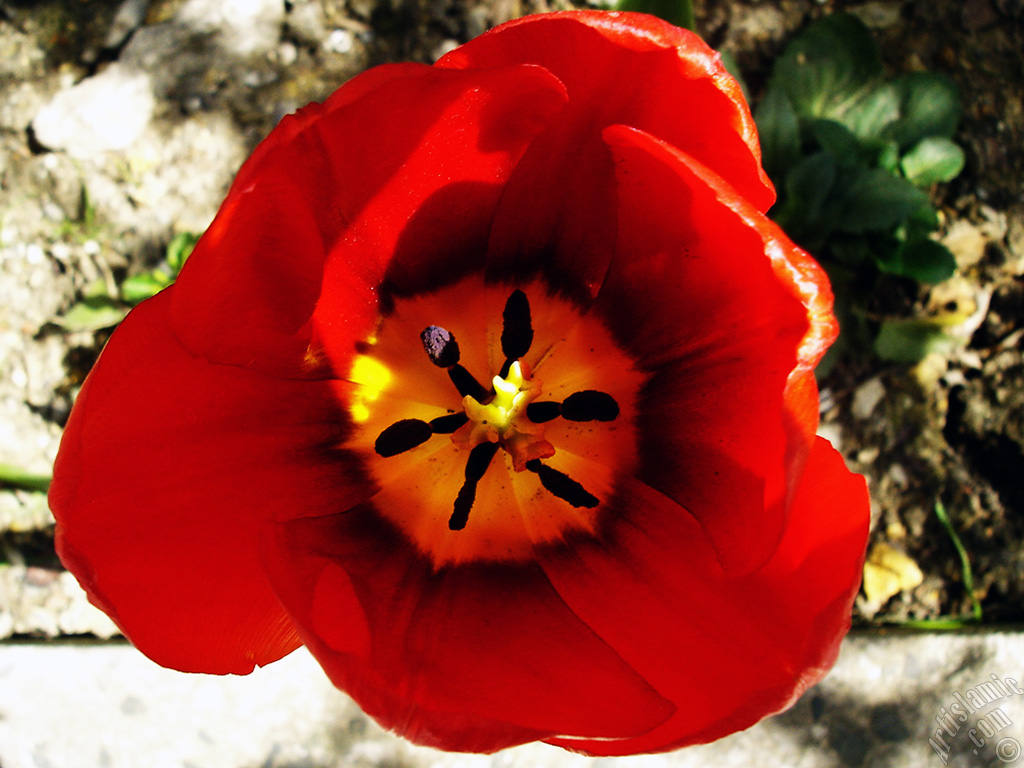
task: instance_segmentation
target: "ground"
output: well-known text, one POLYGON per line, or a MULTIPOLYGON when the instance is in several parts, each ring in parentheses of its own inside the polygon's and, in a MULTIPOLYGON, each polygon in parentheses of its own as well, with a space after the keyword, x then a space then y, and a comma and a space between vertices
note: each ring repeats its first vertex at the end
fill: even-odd
MULTIPOLYGON (((412 59, 426 62, 495 24, 521 14, 570 6, 541 0, 348 0, 262 0, 228 4, 203 0, 45 0, 0 3, 0 461, 46 476, 75 392, 109 334, 110 317, 62 320, 85 293, 114 295, 123 279, 158 266, 173 235, 204 229, 243 158, 285 113, 326 96, 345 80, 373 63, 412 59), (100 109, 110 120, 102 131, 89 128, 89 109, 100 109)), ((755 101, 763 90, 772 59, 802 25, 835 9, 855 12, 877 33, 890 73, 929 69, 953 76, 964 95, 964 117, 955 138, 966 149, 967 167, 960 177, 934 191, 944 219, 942 236, 959 261, 956 277, 931 289, 893 281, 871 306, 878 319, 889 316, 960 316, 959 343, 917 365, 883 363, 868 355, 847 356, 822 380, 822 429, 871 487, 874 575, 896 580, 895 595, 859 598, 855 620, 867 623, 970 616, 975 598, 986 623, 1024 620, 1024 368, 1021 350, 1024 310, 1024 104, 1024 12, 1020 0, 872 0, 868 2, 705 0, 697 3, 698 29, 711 44, 734 55, 755 101), (973 596, 952 533, 957 533, 971 564, 973 596), (949 525, 943 525, 936 508, 947 510, 949 525)), ((87 608, 52 552, 52 523, 41 492, 0 490, 0 635, 108 634, 113 630, 87 608)))

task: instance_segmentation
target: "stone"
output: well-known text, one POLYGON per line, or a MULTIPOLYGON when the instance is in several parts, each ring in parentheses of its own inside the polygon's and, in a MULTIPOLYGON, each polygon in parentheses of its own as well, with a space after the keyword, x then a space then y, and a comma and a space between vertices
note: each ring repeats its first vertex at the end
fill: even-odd
POLYGON ((36 140, 47 149, 63 150, 77 159, 88 159, 106 151, 127 149, 143 134, 153 114, 155 102, 148 74, 115 62, 97 75, 59 92, 35 116, 32 127, 36 140))
POLYGON ((206 31, 216 34, 218 43, 231 52, 244 56, 267 52, 275 48, 279 40, 285 16, 285 3, 281 0, 187 0, 175 17, 176 22, 189 26, 198 31, 206 31))
POLYGON ((884 397, 886 392, 885 387, 880 378, 875 377, 866 381, 855 390, 851 407, 851 411, 854 417, 860 420, 867 420, 884 397))
MULTIPOLYGON (((425 768, 593 768, 597 761, 536 742, 488 756, 450 754, 411 745, 374 725, 348 697, 334 688, 304 648, 246 677, 193 675, 162 669, 125 644, 47 646, 22 644, 0 647, 0 761, 4 768, 137 768, 141 766, 262 766, 266 768, 356 765, 425 768)), ((854 765, 924 768, 1011 764, 1020 754, 1024 710, 1023 633, 1009 632, 911 634, 857 631, 844 641, 835 669, 788 711, 715 743, 662 754, 599 760, 602 768, 745 768, 750 765, 832 768, 854 765), (964 719, 956 717, 961 701, 982 705, 963 709, 964 719)))

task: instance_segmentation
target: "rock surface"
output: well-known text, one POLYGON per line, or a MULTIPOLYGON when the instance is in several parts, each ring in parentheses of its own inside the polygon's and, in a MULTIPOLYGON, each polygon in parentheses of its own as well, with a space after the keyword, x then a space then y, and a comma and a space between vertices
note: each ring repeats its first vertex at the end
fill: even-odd
POLYGON ((834 672, 786 713, 713 744, 660 755, 593 760, 538 743, 486 756, 454 755, 416 747, 381 731, 346 697, 332 687, 312 658, 302 650, 245 678, 180 674, 159 668, 128 646, 0 646, 0 764, 7 768, 331 768, 349 766, 404 768, 581 768, 747 768, 751 765, 796 768, 957 768, 1024 764, 1024 688, 1010 690, 1007 678, 1019 685, 1024 678, 1024 635, 995 633, 972 635, 855 635, 846 641, 834 672), (955 706, 962 700, 981 705, 960 723, 955 706))

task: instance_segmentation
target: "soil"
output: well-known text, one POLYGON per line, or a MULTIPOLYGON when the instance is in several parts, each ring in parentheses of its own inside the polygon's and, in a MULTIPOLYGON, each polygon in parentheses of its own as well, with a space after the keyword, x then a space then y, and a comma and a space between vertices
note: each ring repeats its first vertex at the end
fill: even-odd
MULTIPOLYGON (((90 285, 105 283, 113 294, 124 277, 154 267, 174 233, 205 228, 241 160, 283 115, 309 101, 323 99, 344 80, 372 64, 400 60, 431 61, 448 49, 516 15, 571 6, 543 0, 283 0, 245 30, 245 45, 211 45, 210 31, 224 20, 201 20, 187 29, 173 26, 183 5, 204 6, 197 0, 51 0, 0 3, 0 421, 0 462, 47 474, 74 394, 110 332, 107 328, 67 328, 58 321, 90 285), (79 150, 45 145, 35 130, 34 118, 62 89, 145 59, 138 41, 184 40, 148 74, 157 96, 152 118, 128 149, 79 150)), ((793 0, 697 0, 697 27, 710 44, 734 55, 754 100, 762 93, 773 59, 792 35, 813 19, 839 9, 856 13, 877 33, 889 73, 925 70, 946 73, 960 85, 965 111, 955 139, 966 151, 967 166, 959 178, 933 192, 944 219, 942 237, 960 265, 954 278, 930 289, 893 279, 870 305, 877 317, 959 316, 956 345, 915 365, 884 363, 868 355, 847 355, 822 380, 822 431, 869 481, 872 495, 872 561, 896 583, 895 594, 859 598, 854 620, 864 623, 971 618, 977 601, 983 623, 1024 621, 1024 359, 1021 342, 1024 333, 1024 4, 1019 0, 871 0, 864 2, 793 0), (970 565, 966 570, 954 539, 958 536, 970 565)), ((40 492, 0 490, 0 635, 110 634, 110 626, 84 616, 81 601, 52 551, 52 522, 40 492)))

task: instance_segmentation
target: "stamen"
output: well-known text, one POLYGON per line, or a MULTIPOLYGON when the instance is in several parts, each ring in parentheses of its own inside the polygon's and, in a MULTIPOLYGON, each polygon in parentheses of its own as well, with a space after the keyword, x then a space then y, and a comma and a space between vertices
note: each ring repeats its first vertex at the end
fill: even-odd
POLYGON ((561 415, 568 420, 581 422, 588 421, 597 421, 606 422, 614 420, 619 414, 619 406, 612 396, 603 392, 592 390, 585 390, 571 394, 561 405, 561 415))
POLYGON ((479 400, 487 399, 491 394, 475 378, 469 371, 459 364, 460 350, 453 334, 445 328, 432 325, 424 329, 420 335, 425 351, 433 364, 447 370, 449 377, 462 397, 469 395, 479 400))
POLYGON ((579 483, 564 473, 546 465, 536 459, 526 463, 525 468, 537 474, 543 487, 557 497, 562 499, 574 507, 594 508, 599 504, 599 500, 591 494, 579 483))
POLYGON ((429 422, 434 434, 450 434, 454 432, 469 420, 465 412, 455 413, 433 419, 429 422))
POLYGON ((555 453, 555 447, 545 439, 542 424, 560 416, 575 422, 612 421, 620 415, 619 405, 610 394, 592 389, 574 392, 561 402, 532 402, 543 390, 539 381, 532 378, 524 357, 530 350, 534 337, 530 304, 525 292, 516 288, 507 298, 502 317, 501 350, 506 359, 499 374, 492 379, 493 389, 485 389, 460 362, 461 352, 453 334, 442 326, 428 325, 420 334, 423 348, 434 365, 446 370, 463 399, 464 413, 448 413, 430 420, 402 419, 384 429, 375 440, 375 452, 382 457, 395 456, 423 444, 434 434, 451 434, 454 444, 471 448, 464 470, 464 480, 454 501, 448 525, 451 531, 464 530, 475 501, 478 485, 500 447, 508 453, 516 471, 529 470, 537 475, 544 489, 573 507, 593 509, 599 505, 599 499, 565 473, 541 462, 555 453))
POLYGON ((485 401, 491 398, 492 393, 483 387, 468 370, 461 365, 457 364, 450 367, 447 370, 449 377, 462 397, 470 396, 479 401, 485 401))
POLYGON ((503 378, 507 377, 511 364, 527 354, 532 344, 534 334, 533 329, 529 302, 526 294, 521 290, 517 289, 508 297, 503 313, 503 326, 501 338, 501 347, 506 360, 499 374, 503 378))
POLYGON ((561 415, 568 420, 580 422, 594 421, 609 422, 617 418, 620 412, 618 404, 610 394, 594 390, 586 390, 574 393, 561 403, 547 401, 530 403, 526 410, 527 419, 536 424, 548 422, 561 415))
POLYGON ((425 442, 432 434, 452 434, 468 421, 468 416, 463 412, 439 417, 427 422, 417 419, 404 419, 394 423, 381 432, 375 442, 375 450, 378 455, 387 458, 407 451, 425 442))
POLYGON ((546 401, 544 402, 533 402, 528 404, 526 411, 527 418, 532 422, 538 424, 550 421, 561 415, 561 403, 546 401))
POLYGON ((453 334, 440 326, 429 326, 421 332, 420 336, 425 350, 433 363, 439 367, 447 368, 460 362, 460 351, 453 334))
POLYGON ((448 524, 450 530, 463 530, 468 522, 468 517, 474 501, 478 482, 482 479, 491 461, 499 447, 498 443, 486 442, 476 446, 470 453, 465 470, 465 481, 459 491, 455 501, 453 511, 448 524))
POLYGON ((394 423, 381 432, 375 442, 375 452, 382 457, 391 457, 409 450, 427 441, 434 431, 429 423, 418 419, 404 419, 394 423))

